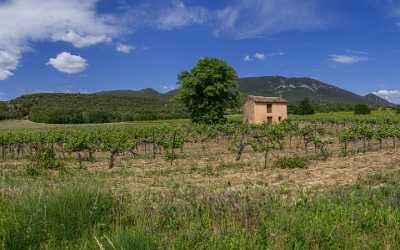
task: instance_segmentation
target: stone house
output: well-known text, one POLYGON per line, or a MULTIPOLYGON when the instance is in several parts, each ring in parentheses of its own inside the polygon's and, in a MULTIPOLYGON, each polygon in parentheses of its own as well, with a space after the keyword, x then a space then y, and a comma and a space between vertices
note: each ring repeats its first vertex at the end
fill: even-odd
POLYGON ((248 96, 244 105, 243 112, 244 122, 251 124, 274 123, 279 123, 288 119, 288 102, 284 99, 280 97, 272 97, 252 96, 248 96))

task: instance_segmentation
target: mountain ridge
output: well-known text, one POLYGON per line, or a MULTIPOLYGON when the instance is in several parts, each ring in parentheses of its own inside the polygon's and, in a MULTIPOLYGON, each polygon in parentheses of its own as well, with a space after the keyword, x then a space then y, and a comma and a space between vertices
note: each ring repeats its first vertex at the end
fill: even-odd
MULTIPOLYGON (((128 119, 137 119, 181 117, 187 114, 183 105, 177 102, 174 97, 177 95, 178 89, 173 90, 165 93, 161 93, 151 88, 147 88, 140 90, 109 90, 92 93, 38 93, 21 96, 6 102, 0 103, 0 119, 4 119, 22 117, 47 116, 52 113, 57 114, 62 118, 62 114, 74 114, 72 113, 90 114, 105 113, 110 114, 117 119, 123 120, 127 117, 132 117, 128 119)), ((373 106, 393 107, 395 105, 382 98, 371 93, 365 96, 362 96, 312 78, 302 77, 296 77, 290 78, 279 76, 266 76, 262 77, 253 77, 239 78, 238 85, 242 95, 280 96, 288 100, 290 105, 296 104, 305 98, 309 98, 313 104, 332 104, 336 106, 344 105, 367 104, 373 106)))

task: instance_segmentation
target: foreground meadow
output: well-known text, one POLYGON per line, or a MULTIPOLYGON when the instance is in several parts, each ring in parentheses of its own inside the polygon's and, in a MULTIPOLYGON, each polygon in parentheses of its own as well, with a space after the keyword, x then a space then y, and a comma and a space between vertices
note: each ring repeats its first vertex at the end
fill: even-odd
POLYGON ((0 191, 0 249, 400 249, 400 155, 396 146, 399 140, 397 116, 393 115, 389 123, 378 114, 355 118, 341 113, 335 121, 315 117, 310 123, 311 117, 293 117, 298 122, 279 126, 242 127, 237 122, 216 128, 191 126, 186 120, 145 123, 74 126, 46 125, 15 121, 4 124, 1 134, 0 191))

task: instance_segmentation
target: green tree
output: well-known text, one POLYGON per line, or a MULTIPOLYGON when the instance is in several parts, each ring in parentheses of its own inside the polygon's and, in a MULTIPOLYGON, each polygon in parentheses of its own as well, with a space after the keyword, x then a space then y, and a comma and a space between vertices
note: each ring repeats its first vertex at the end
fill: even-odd
POLYGON ((315 113, 314 109, 311 104, 309 99, 307 98, 306 98, 302 100, 297 107, 296 112, 296 114, 301 115, 308 115, 313 114, 315 113))
POLYGON ((397 114, 400 114, 400 106, 397 106, 395 109, 397 114))
POLYGON ((354 114, 359 115, 367 115, 371 113, 371 110, 368 105, 364 104, 356 104, 354 110, 354 114))
POLYGON ((198 62, 196 66, 189 71, 182 72, 178 77, 181 88, 179 92, 178 99, 185 104, 190 114, 192 121, 198 123, 204 123, 211 124, 220 123, 225 121, 224 114, 226 109, 238 107, 240 98, 237 82, 237 74, 235 70, 222 60, 214 58, 210 58, 206 57, 198 62))

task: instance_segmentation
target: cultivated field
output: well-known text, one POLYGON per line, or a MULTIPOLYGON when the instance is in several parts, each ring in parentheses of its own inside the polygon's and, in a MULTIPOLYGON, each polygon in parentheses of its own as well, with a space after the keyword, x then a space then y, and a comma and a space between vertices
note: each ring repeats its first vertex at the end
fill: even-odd
POLYGON ((324 114, 291 118, 290 123, 274 126, 244 126, 239 123, 240 117, 232 117, 229 124, 217 126, 204 126, 194 125, 185 120, 173 121, 64 126, 36 124, 25 121, 9 121, 0 123, 0 248, 11 249, 258 249, 398 249, 400 245, 400 155, 397 145, 400 138, 400 116, 389 111, 380 111, 368 116, 354 116, 348 113, 324 114))

